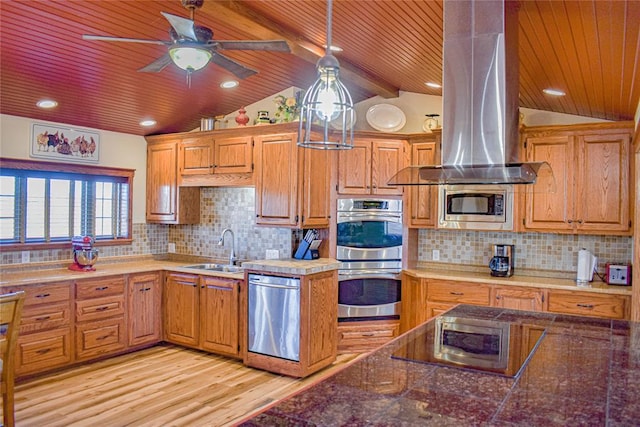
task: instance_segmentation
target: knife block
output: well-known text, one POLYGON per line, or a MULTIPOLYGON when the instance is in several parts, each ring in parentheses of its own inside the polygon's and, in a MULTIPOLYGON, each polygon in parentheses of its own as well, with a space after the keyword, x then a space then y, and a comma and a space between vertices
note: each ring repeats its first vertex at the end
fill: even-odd
POLYGON ((305 240, 302 240, 295 253, 294 256, 295 259, 305 259, 310 260, 319 258, 319 253, 317 249, 310 249, 311 243, 305 240))

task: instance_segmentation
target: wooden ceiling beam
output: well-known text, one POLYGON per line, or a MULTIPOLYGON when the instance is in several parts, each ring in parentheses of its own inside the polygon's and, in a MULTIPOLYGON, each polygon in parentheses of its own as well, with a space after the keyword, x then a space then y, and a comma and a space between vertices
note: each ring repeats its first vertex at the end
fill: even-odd
MULTIPOLYGON (((283 39, 288 43, 292 54, 306 61, 315 65, 320 57, 324 55, 324 49, 313 44, 274 22, 263 17, 241 3, 234 0, 214 1, 205 2, 201 9, 203 13, 221 20, 226 23, 250 34, 257 39, 269 40, 274 39, 283 39)), ((386 81, 363 70, 341 58, 340 63, 340 73, 344 80, 350 82, 373 94, 386 98, 394 98, 399 96, 399 89, 386 81)))

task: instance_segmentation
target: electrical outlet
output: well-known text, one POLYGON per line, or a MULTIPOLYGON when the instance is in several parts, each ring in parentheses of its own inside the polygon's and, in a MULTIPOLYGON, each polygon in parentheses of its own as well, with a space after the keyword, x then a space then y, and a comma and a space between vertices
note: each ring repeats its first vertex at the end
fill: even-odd
POLYGON ((30 251, 22 251, 21 253, 21 257, 22 263, 29 263, 30 261, 30 251))
POLYGON ((440 260, 440 254, 439 250, 435 249, 433 249, 432 252, 432 259, 433 261, 437 261, 440 260))
POLYGON ((170 253, 175 253, 176 251, 176 244, 174 243, 168 243, 167 252, 170 253))
POLYGON ((265 257, 266 255, 266 259, 279 259, 279 250, 269 249, 266 251, 265 257))

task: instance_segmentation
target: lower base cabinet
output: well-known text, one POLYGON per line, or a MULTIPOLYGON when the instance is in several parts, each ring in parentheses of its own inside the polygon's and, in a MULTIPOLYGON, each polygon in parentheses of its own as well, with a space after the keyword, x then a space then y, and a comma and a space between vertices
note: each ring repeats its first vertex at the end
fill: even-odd
POLYGON ((16 352, 16 376, 22 376, 61 367, 69 364, 73 361, 72 342, 72 338, 71 331, 69 327, 62 328, 27 334, 19 336, 16 352))
POLYGON ((338 353, 352 353, 369 352, 383 345, 400 334, 400 320, 377 320, 375 321, 342 322, 338 324, 338 353))
POLYGON ((128 276, 127 291, 128 295, 127 306, 127 321, 128 343, 129 347, 134 347, 154 344, 161 341, 162 336, 161 303, 162 298, 161 273, 157 272, 136 274, 128 276))
POLYGON ((170 273, 166 275, 164 291, 164 314, 165 340, 169 342, 233 357, 241 357, 239 335, 240 324, 239 311, 239 297, 241 280, 176 273, 170 273))
POLYGON ((483 305, 510 309, 568 314, 616 319, 629 319, 631 298, 627 296, 592 292, 518 286, 509 286, 415 277, 404 273, 402 283, 401 333, 403 333, 431 318, 439 315, 459 304, 483 305))

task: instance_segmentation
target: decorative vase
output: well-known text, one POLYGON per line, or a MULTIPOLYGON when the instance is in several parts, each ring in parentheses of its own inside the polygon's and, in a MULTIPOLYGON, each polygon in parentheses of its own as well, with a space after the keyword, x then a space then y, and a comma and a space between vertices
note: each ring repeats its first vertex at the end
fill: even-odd
POLYGON ((243 106, 239 109, 239 113, 236 117, 235 120, 239 127, 240 126, 246 126, 250 119, 249 118, 247 114, 246 116, 246 111, 243 106))

